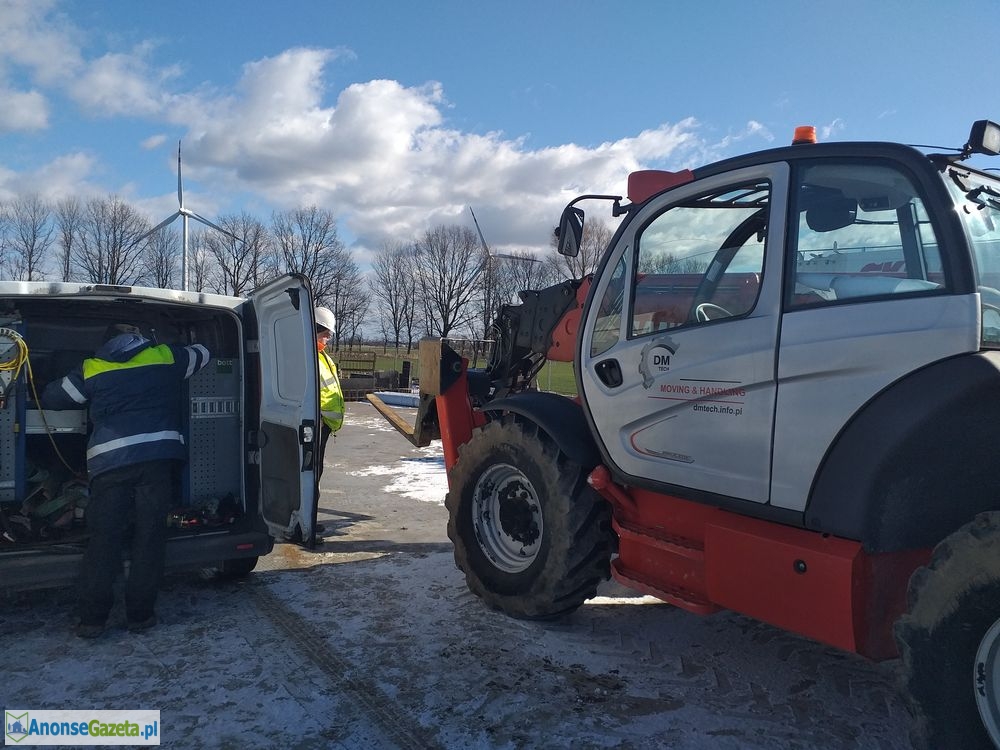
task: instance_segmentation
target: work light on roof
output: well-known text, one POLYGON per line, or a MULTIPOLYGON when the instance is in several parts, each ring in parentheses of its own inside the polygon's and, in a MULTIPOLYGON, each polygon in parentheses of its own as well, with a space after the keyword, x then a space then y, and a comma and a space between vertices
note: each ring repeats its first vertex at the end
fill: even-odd
POLYGON ((963 155, 979 154, 993 156, 1000 155, 1000 125, 989 120, 980 120, 973 124, 968 142, 963 150, 963 155))

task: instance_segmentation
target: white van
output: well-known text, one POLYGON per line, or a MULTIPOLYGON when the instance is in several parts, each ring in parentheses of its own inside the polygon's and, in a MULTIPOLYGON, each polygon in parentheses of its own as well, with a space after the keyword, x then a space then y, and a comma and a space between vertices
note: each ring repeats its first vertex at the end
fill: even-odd
POLYGON ((87 410, 43 411, 37 402, 46 384, 62 377, 99 347, 108 324, 129 322, 158 344, 203 344, 211 354, 210 363, 186 382, 184 429, 189 458, 174 489, 176 500, 164 522, 171 528, 166 554, 167 569, 217 567, 229 575, 246 575, 273 546, 275 539, 289 539, 311 547, 315 542, 317 492, 314 472, 319 420, 314 317, 308 280, 300 275, 285 275, 243 298, 151 288, 42 282, 0 282, 0 589, 22 590, 69 584, 75 580, 86 543, 86 447, 88 427, 87 410))

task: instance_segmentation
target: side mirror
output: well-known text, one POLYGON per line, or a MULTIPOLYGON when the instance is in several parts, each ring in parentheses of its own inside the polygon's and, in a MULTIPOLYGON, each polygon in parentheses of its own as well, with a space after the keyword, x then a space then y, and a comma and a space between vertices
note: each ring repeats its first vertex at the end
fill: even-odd
POLYGON ((816 205, 806 209, 806 222, 809 228, 816 232, 828 232, 842 228, 855 223, 858 207, 857 201, 847 197, 828 197, 816 205))
POLYGON ((1000 125, 987 120, 981 120, 974 123, 971 130, 969 140, 966 149, 971 153, 993 156, 1000 155, 1000 125))
POLYGON ((556 231, 557 235, 557 249, 560 254, 570 257, 577 257, 582 243, 582 237, 585 215, 584 210, 574 206, 568 206, 562 213, 559 226, 556 231))

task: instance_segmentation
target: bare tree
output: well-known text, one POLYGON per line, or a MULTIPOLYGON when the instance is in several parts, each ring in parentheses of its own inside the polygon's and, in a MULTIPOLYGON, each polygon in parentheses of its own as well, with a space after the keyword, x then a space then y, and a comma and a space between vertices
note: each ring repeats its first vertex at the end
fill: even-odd
POLYGON ((547 277, 544 261, 528 250, 515 250, 510 253, 512 262, 510 268, 511 280, 514 294, 523 290, 537 290, 548 286, 558 281, 547 277))
POLYGON ((10 211, 9 206, 0 201, 0 259, 6 254, 6 248, 8 244, 8 239, 7 235, 10 222, 10 211))
POLYGON ((520 250, 500 255, 494 254, 485 259, 483 270, 477 281, 478 291, 473 304, 477 311, 474 333, 482 338, 488 338, 490 328, 503 304, 516 304, 520 301, 517 294, 521 290, 535 290, 549 285, 543 270, 545 265, 528 250, 520 250))
POLYGON ((92 283, 117 284, 133 284, 141 274, 141 260, 145 243, 140 239, 149 229, 149 221, 133 207, 116 196, 101 199, 92 199, 87 202, 79 235, 74 252, 74 265, 80 268, 84 278, 92 283))
POLYGON ((674 253, 664 252, 652 253, 640 258, 638 269, 639 273, 660 274, 702 274, 708 269, 708 261, 696 257, 678 258, 674 253))
POLYGON ((416 337, 418 322, 419 300, 419 291, 416 284, 416 274, 412 271, 414 260, 414 250, 411 246, 409 262, 411 270, 411 277, 414 281, 413 298, 410 306, 405 312, 403 316, 403 329, 407 346, 407 353, 411 353, 416 337))
POLYGON ((221 217, 217 223, 230 234, 226 235, 213 231, 205 231, 203 238, 207 249, 217 263, 215 286, 218 293, 236 296, 242 296, 274 276, 273 247, 270 235, 265 225, 256 218, 244 212, 238 216, 233 215, 221 217))
POLYGON ((84 224, 84 208, 77 196, 71 196, 58 201, 55 207, 55 215, 59 233, 58 270, 60 281, 70 281, 73 277, 73 260, 75 244, 84 224))
POLYGON ((272 229, 277 247, 286 271, 300 273, 308 277, 316 303, 330 307, 336 316, 338 325, 334 335, 334 348, 339 350, 343 342, 351 344, 360 339, 360 333, 372 298, 350 250, 345 248, 338 235, 336 221, 331 211, 313 206, 285 212, 275 212, 272 216, 272 229))
POLYGON ((363 277, 349 251, 346 258, 332 281, 332 285, 324 296, 316 295, 316 302, 331 307, 337 319, 337 329, 334 333, 334 348, 339 350, 344 341, 350 346, 360 341, 360 333, 366 317, 371 298, 363 277))
POLYGON ((481 271, 475 281, 475 294, 469 306, 475 310, 469 322, 473 334, 476 338, 485 339, 490 325, 495 317, 500 305, 508 298, 509 276, 509 268, 507 259, 490 255, 485 245, 478 261, 481 265, 481 271))
POLYGON ((178 268, 178 259, 180 251, 180 242, 177 232, 167 228, 161 228, 147 238, 143 259, 144 278, 152 286, 166 289, 173 288, 174 281, 178 268))
POLYGON ((484 252, 475 233, 467 227, 456 225, 440 225, 425 232, 416 245, 415 274, 429 332, 446 337, 454 330, 469 326, 475 313, 472 304, 477 288, 476 281, 484 267, 484 252))
POLYGON ((212 282, 212 276, 215 269, 214 259, 206 244, 204 231, 194 231, 189 236, 189 254, 188 261, 189 289, 198 292, 208 291, 212 282))
POLYGON ((15 199, 11 202, 8 213, 8 239, 3 256, 3 269, 7 278, 18 280, 38 280, 44 277, 44 264, 48 251, 55 239, 56 230, 50 205, 37 194, 28 194, 15 199))
POLYGON ((312 206, 285 212, 274 212, 272 216, 272 230, 277 247, 287 271, 301 273, 309 278, 314 297, 321 300, 334 296, 334 288, 340 288, 344 286, 340 277, 350 255, 339 238, 336 221, 331 211, 312 206))
POLYGON ((416 287, 412 266, 414 251, 413 247, 395 243, 385 243, 377 252, 372 263, 372 273, 369 279, 372 297, 376 301, 379 312, 379 323, 387 338, 394 342, 395 348, 399 348, 403 334, 409 324, 409 334, 407 340, 407 353, 411 349, 416 287))

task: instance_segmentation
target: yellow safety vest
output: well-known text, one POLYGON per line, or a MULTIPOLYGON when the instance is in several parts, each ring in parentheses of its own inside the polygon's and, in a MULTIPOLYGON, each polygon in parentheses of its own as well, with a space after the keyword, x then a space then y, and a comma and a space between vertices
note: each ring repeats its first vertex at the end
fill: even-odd
POLYGON ((345 402, 337 373, 336 365, 325 351, 320 351, 319 356, 319 396, 321 415, 324 422, 334 433, 343 426, 345 402))
POLYGON ((143 350, 126 362, 116 362, 93 358, 84 359, 82 366, 84 380, 106 372, 117 371, 153 365, 171 365, 175 362, 173 354, 168 345, 158 345, 160 346, 149 347, 143 350))

